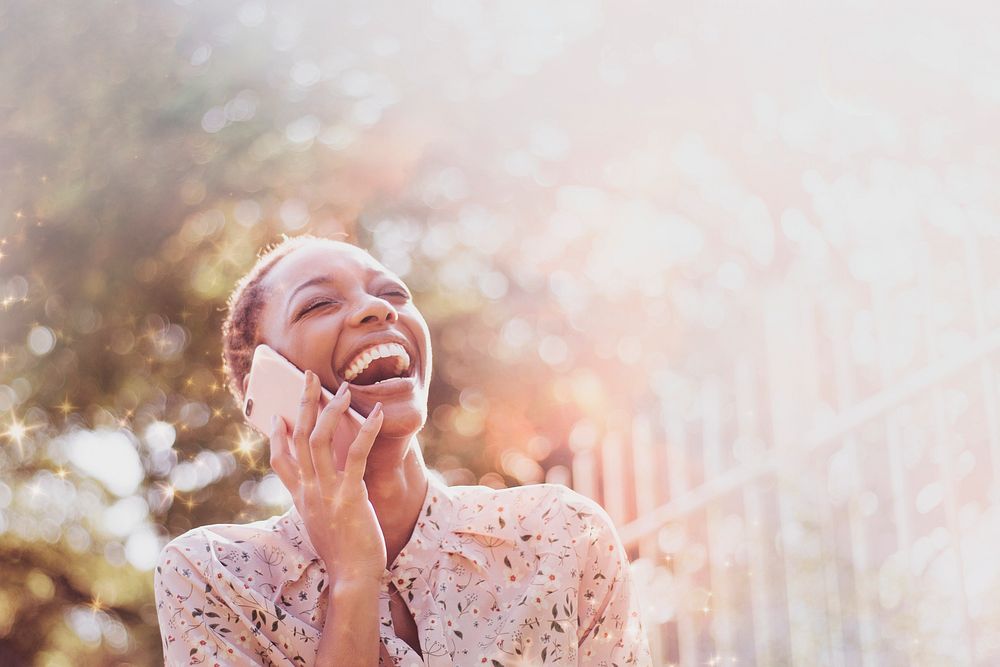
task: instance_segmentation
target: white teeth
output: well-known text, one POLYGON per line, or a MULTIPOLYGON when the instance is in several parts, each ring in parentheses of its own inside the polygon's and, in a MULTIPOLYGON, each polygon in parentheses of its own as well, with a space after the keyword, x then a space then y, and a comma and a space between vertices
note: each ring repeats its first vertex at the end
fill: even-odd
POLYGON ((367 368, 373 360, 388 357, 396 357, 396 372, 398 374, 410 366, 409 356, 403 346, 397 343, 387 343, 370 347, 358 355, 349 365, 344 377, 347 381, 351 381, 367 368))

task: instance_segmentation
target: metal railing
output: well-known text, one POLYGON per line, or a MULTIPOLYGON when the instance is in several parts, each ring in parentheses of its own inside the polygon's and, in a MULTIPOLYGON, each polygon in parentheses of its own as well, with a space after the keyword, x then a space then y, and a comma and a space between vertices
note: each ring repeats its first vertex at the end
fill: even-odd
MULTIPOLYGON (((967 235, 960 255, 969 301, 956 307, 966 324, 967 339, 943 345, 946 332, 925 316, 919 335, 924 366, 903 372, 888 362, 893 353, 892 289, 876 285, 863 297, 874 328, 875 361, 863 370, 851 350, 848 321, 859 309, 850 299, 814 295, 790 285, 767 288, 758 331, 764 352, 735 358, 726 374, 707 375, 687 383, 697 388, 689 406, 664 397, 660 414, 641 414, 574 461, 574 487, 600 500, 619 524, 622 538, 645 574, 658 573, 657 585, 645 586, 649 633, 658 665, 1000 665, 1000 580, 995 563, 1000 544, 1000 435, 994 364, 1000 352, 1000 329, 988 328, 986 283, 975 237, 967 235)), ((925 275, 908 285, 930 311, 935 300, 925 275)))

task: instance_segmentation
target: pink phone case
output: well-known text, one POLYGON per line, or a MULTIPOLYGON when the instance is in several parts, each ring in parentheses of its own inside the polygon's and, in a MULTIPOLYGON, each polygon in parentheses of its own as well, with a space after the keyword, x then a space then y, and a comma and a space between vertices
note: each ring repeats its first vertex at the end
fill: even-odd
MULTIPOLYGON (((305 373, 266 344, 260 344, 255 349, 249 376, 249 381, 243 407, 244 414, 252 425, 263 434, 270 436, 272 414, 277 414, 285 420, 289 434, 295 425, 299 411, 300 396, 305 382, 305 373)), ((365 419, 352 408, 348 407, 347 414, 353 423, 343 419, 339 420, 333 441, 345 450, 354 440, 365 419)), ((318 410, 333 399, 333 394, 325 387, 321 387, 318 410)))

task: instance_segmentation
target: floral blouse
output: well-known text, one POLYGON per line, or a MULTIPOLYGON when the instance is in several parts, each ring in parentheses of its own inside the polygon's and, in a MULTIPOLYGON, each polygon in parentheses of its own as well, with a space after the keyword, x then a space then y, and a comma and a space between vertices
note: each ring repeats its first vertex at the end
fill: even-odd
MULTIPOLYGON (((505 666, 524 665, 651 665, 651 660, 625 552, 607 513, 593 501, 561 485, 543 484, 497 490, 483 486, 447 487, 431 473, 427 493, 412 536, 383 576, 379 598, 380 632, 380 665, 399 667, 469 665, 505 666), (393 633, 390 611, 390 587, 399 590, 417 626, 422 656, 393 633)), ((155 597, 166 665, 313 665, 326 616, 328 574, 310 543, 302 520, 294 505, 284 514, 244 525, 218 524, 196 528, 172 540, 162 551, 154 576, 155 597)))

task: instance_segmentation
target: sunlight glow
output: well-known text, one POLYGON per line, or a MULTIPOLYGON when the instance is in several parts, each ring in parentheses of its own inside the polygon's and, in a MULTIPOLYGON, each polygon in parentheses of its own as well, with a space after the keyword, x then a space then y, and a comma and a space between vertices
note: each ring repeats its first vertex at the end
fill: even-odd
POLYGON ((97 431, 81 430, 74 431, 59 439, 64 451, 74 466, 102 483, 112 492, 121 497, 133 494, 142 482, 145 472, 133 442, 125 433, 119 430, 102 429, 97 431))

